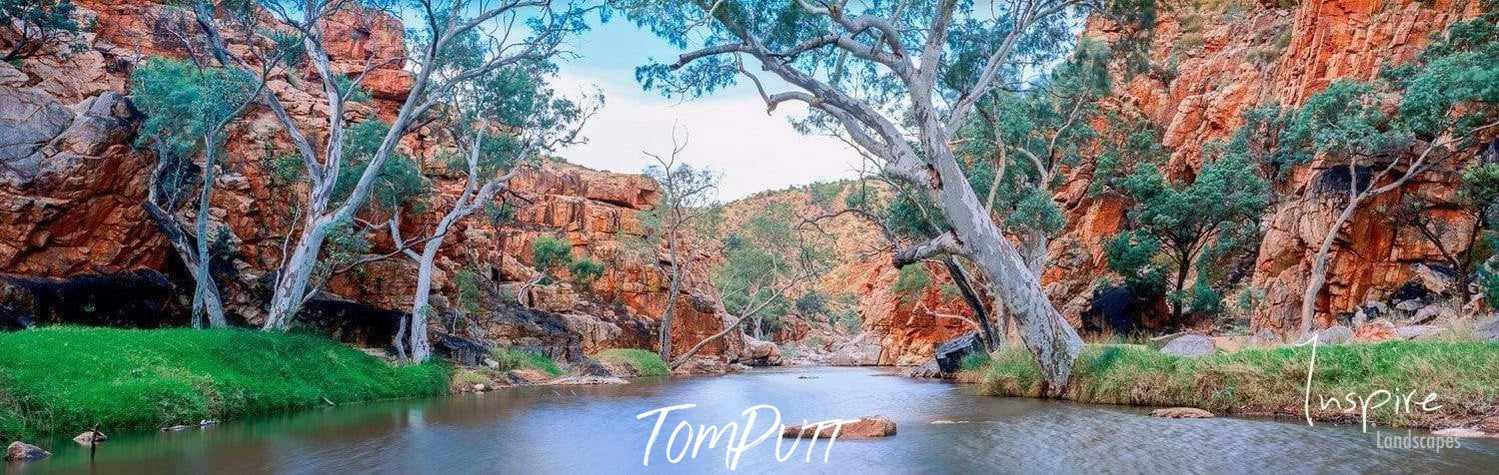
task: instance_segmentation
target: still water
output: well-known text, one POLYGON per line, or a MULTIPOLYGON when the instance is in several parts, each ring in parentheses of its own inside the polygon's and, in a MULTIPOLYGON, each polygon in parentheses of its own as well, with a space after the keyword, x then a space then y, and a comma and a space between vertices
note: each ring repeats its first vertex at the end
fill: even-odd
MULTIPOLYGON (((900 377, 887 370, 863 368, 786 368, 737 374, 636 382, 622 386, 508 388, 487 394, 345 406, 231 423, 207 429, 165 433, 117 434, 100 447, 91 466, 87 450, 65 439, 51 442, 54 458, 39 463, 5 467, 10 473, 352 473, 547 473, 726 472, 723 444, 673 464, 666 462, 664 445, 677 423, 745 425, 743 410, 762 403, 777 406, 786 424, 880 414, 898 423, 898 435, 879 440, 837 440, 828 453, 822 440, 807 463, 805 442, 786 462, 776 462, 774 437, 744 453, 736 471, 747 473, 779 471, 903 473, 996 472, 1051 473, 1100 472, 1459 472, 1494 473, 1499 470, 1499 443, 1464 439, 1461 448, 1441 451, 1377 448, 1374 431, 1282 421, 1234 419, 1172 420, 1145 416, 1147 409, 980 396, 970 387, 900 377), (662 407, 691 403, 698 407, 671 412, 653 448, 648 468, 641 461, 656 418, 636 419, 636 415, 662 407)), ((752 441, 766 428, 765 411, 748 439, 752 441)))

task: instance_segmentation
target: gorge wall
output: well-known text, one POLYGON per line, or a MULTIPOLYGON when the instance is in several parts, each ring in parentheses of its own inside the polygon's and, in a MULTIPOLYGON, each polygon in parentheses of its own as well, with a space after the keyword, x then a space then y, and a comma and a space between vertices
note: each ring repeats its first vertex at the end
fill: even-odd
MULTIPOLYGON (((188 12, 163 2, 79 0, 78 18, 92 29, 77 35, 78 51, 59 50, 0 67, 0 272, 8 281, 0 295, 0 307, 35 311, 45 300, 26 289, 142 270, 161 272, 180 289, 166 304, 182 325, 187 319, 180 301, 188 277, 164 236, 142 209, 155 157, 134 143, 141 115, 128 100, 130 71, 152 56, 187 58, 203 51, 186 40, 199 30, 188 12)), ((726 315, 699 256, 686 256, 686 282, 678 296, 669 295, 664 270, 674 264, 635 248, 644 232, 636 212, 657 207, 661 191, 645 176, 600 172, 553 161, 523 171, 502 199, 514 208, 509 217, 472 216, 457 226, 444 243, 433 284, 438 329, 505 346, 516 346, 571 360, 610 347, 652 348, 660 312, 669 298, 680 301, 673 344, 678 354, 724 327, 726 315), (574 255, 604 262, 606 271, 592 286, 528 285, 538 276, 530 245, 541 236, 556 236, 572 244, 574 255), (479 292, 458 302, 465 288, 479 292)), ((296 200, 305 193, 305 185, 281 175, 275 160, 292 149, 279 123, 265 107, 255 107, 228 128, 224 157, 212 201, 210 234, 216 254, 214 271, 233 319, 252 324, 263 320, 269 283, 280 264, 285 236, 296 231, 296 200)), ((310 303, 342 303, 397 313, 410 310, 416 265, 399 254, 334 276, 310 303)), ((338 15, 325 23, 335 70, 356 74, 369 58, 404 58, 403 27, 393 16, 338 15)), ((408 240, 426 236, 463 187, 462 177, 445 169, 445 154, 455 149, 450 137, 430 126, 405 137, 401 149, 419 161, 432 188, 425 212, 402 215, 399 226, 408 240)), ((316 144, 327 131, 327 106, 311 67, 271 78, 269 85, 316 144)), ((349 119, 391 118, 411 87, 412 76, 398 60, 374 70, 365 86, 373 99, 349 105, 349 119)), ((709 367, 736 360, 742 344, 736 333, 700 351, 709 367)), ((388 234, 376 227, 367 234, 373 254, 390 253, 394 247, 388 234)), ((195 219, 192 205, 177 216, 185 224, 195 219)), ((364 214, 363 219, 383 222, 387 217, 364 214)), ((231 39, 231 49, 248 47, 231 39)))

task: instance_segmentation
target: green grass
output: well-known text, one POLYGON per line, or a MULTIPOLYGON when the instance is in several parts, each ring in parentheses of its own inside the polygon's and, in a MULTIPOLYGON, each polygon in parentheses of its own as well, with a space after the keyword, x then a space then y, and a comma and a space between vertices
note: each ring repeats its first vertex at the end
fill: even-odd
POLYGON ((565 373, 552 360, 545 356, 530 351, 506 349, 496 349, 491 352, 492 356, 499 364, 499 369, 505 371, 523 369, 535 370, 553 378, 560 376, 565 373))
POLYGON ((627 366, 633 369, 638 376, 670 376, 670 369, 658 354, 647 350, 639 349, 625 349, 618 348, 604 350, 595 355, 595 360, 627 366))
MULTIPOLYGON (((1311 348, 1254 349, 1197 358, 1174 357, 1135 345, 1092 345, 1079 357, 1066 398, 1082 402, 1158 406, 1192 406, 1220 413, 1301 415, 1311 348)), ((1402 426, 1435 427, 1476 419, 1499 409, 1499 343, 1396 342, 1357 344, 1318 347, 1311 392, 1313 418, 1351 422, 1352 417, 1333 408, 1319 409, 1319 397, 1342 398, 1352 391, 1361 397, 1381 389, 1403 395, 1415 389, 1414 404, 1433 392, 1443 407, 1435 412, 1394 410, 1396 403, 1371 410, 1370 420, 1402 426)), ((1004 396, 1040 396, 1043 384, 1037 366, 1023 348, 1010 347, 996 355, 986 370, 984 392, 1004 396)))
POLYGON ((0 440, 80 432, 97 424, 103 432, 148 429, 209 419, 224 420, 322 405, 325 399, 337 403, 444 394, 448 383, 448 368, 439 364, 398 367, 345 345, 314 335, 269 333, 246 330, 131 330, 76 327, 52 327, 0 334, 0 440))
POLYGON ((978 370, 988 365, 990 361, 990 357, 988 353, 982 352, 974 352, 964 356, 961 361, 960 366, 962 370, 969 371, 978 370))

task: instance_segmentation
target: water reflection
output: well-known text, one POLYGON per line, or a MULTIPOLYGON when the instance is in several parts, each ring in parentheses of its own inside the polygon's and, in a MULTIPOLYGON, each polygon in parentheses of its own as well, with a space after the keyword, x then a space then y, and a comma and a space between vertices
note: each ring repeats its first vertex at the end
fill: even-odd
MULTIPOLYGON (((634 382, 626 386, 535 387, 420 401, 401 401, 330 408, 179 432, 119 435, 100 448, 93 469, 101 473, 231 473, 254 472, 305 473, 389 472, 414 473, 602 473, 726 471, 723 450, 704 447, 697 458, 668 465, 661 447, 677 421, 718 425, 743 420, 740 411, 758 404, 776 405, 787 423, 876 414, 894 419, 900 427, 896 437, 867 441, 837 440, 826 466, 820 444, 807 465, 804 448, 785 463, 775 463, 773 440, 744 454, 737 471, 752 473, 779 471, 846 472, 850 467, 875 472, 1240 472, 1401 471, 1490 472, 1499 465, 1499 446, 1491 441, 1464 440, 1462 449, 1441 451, 1379 449, 1370 435, 1348 427, 1308 427, 1292 422, 1235 419, 1171 420, 1144 416, 1145 410, 1036 400, 983 397, 964 387, 892 376, 882 370, 847 368, 799 368, 720 376, 634 382), (655 418, 636 420, 636 414, 686 402, 698 407, 670 414, 647 468, 640 461, 655 418)), ((43 463, 8 466, 10 472, 39 473, 76 472, 90 469, 87 450, 61 438, 50 443, 54 458, 43 463)))

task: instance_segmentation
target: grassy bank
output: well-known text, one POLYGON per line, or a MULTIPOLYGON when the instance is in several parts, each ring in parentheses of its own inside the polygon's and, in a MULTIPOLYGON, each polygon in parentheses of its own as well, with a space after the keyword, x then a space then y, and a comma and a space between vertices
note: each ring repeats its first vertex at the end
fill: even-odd
MULTIPOLYGON (((1101 345, 1088 347, 1077 361, 1073 382, 1066 397, 1080 402, 1156 406, 1186 406, 1206 409, 1217 413, 1302 416, 1311 351, 1310 347, 1247 350, 1198 358, 1179 358, 1134 345, 1101 345)), ((1350 391, 1361 398, 1381 389, 1404 396, 1414 389, 1413 412, 1392 402, 1370 411, 1370 422, 1416 427, 1451 427, 1499 412, 1499 343, 1443 343, 1389 342, 1318 347, 1310 393, 1314 419, 1354 422, 1358 414, 1342 413, 1334 406, 1321 410, 1318 396, 1343 399, 1350 391), (1416 406, 1429 393, 1435 393, 1440 409, 1426 413, 1416 406)), ((985 367, 983 388, 987 394, 1006 396, 1040 396, 1043 383, 1037 366, 1023 348, 1011 347, 994 356, 985 367)))
POLYGON ((644 349, 633 349, 615 348, 601 351, 593 358, 604 363, 623 366, 633 370, 633 375, 646 377, 661 376, 667 376, 671 374, 671 370, 658 354, 644 349))
POLYGON ((340 403, 443 394, 447 389, 448 370, 439 364, 398 367, 340 343, 312 335, 269 333, 246 330, 130 330, 76 327, 55 327, 0 334, 0 440, 12 440, 54 433, 69 435, 97 425, 104 431, 150 429, 208 419, 224 420, 326 404, 324 400, 340 403))

